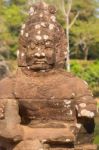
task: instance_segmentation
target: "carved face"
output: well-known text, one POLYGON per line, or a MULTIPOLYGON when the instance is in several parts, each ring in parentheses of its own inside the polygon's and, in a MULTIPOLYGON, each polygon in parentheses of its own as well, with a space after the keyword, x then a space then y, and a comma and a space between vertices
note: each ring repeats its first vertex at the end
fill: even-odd
MULTIPOLYGON (((45 45, 40 45, 42 44, 35 46, 37 47, 32 48, 30 48, 34 46, 33 45, 31 42, 31 47, 29 46, 26 53, 26 63, 29 69, 36 70, 34 71, 45 70, 50 69, 54 67, 55 63, 55 50, 53 48, 49 47, 46 47, 45 49, 45 45)), ((50 44, 49 40, 47 43, 46 41, 46 44, 50 44)))

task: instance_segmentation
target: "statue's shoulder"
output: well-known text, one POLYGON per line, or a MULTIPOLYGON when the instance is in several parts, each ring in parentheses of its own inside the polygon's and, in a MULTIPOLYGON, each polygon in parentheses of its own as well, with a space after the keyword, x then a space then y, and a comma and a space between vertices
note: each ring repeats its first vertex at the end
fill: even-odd
POLYGON ((69 81, 75 78, 75 75, 71 74, 73 73, 67 72, 67 71, 63 69, 58 69, 60 70, 56 70, 54 74, 55 78, 57 78, 64 81, 67 80, 65 81, 69 80, 69 81))
POLYGON ((0 81, 0 99, 8 99, 13 98, 13 95, 14 91, 13 93, 14 89, 14 85, 15 75, 7 77, 6 77, 0 81))
POLYGON ((92 95, 91 91, 90 90, 87 82, 80 78, 69 72, 66 72, 66 70, 60 70, 56 71, 56 72, 54 76, 55 81, 56 79, 57 86, 62 87, 62 89, 63 89, 68 92, 70 91, 78 97, 86 95, 92 95))

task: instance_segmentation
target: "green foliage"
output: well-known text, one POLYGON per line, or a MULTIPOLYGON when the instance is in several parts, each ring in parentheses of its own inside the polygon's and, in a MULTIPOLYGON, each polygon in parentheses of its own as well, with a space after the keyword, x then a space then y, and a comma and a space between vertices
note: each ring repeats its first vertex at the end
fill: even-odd
POLYGON ((94 143, 97 144, 99 144, 99 115, 96 119, 96 121, 95 134, 94 143))
MULTIPOLYGON (((76 48, 77 50, 77 45, 78 47, 81 41, 86 44, 86 48, 87 47, 89 51, 88 58, 91 59, 95 58, 99 58, 99 31, 98 27, 99 23, 99 19, 95 20, 97 19, 92 19, 89 21, 84 21, 86 22, 80 21, 80 20, 76 22, 75 26, 72 27, 71 31, 73 35, 72 40, 73 44, 74 42, 76 46, 74 48, 73 46, 73 50, 74 52, 76 48)), ((80 58, 82 56, 82 52, 81 54, 80 58)), ((80 49, 79 49, 80 51, 82 50, 80 49)))
MULTIPOLYGON (((70 16, 70 23, 74 17, 79 10, 80 14, 79 17, 73 26, 70 31, 70 46, 72 54, 71 57, 74 58, 84 58, 84 56, 83 52, 79 47, 79 42, 81 39, 81 34, 83 40, 86 44, 88 48, 89 51, 88 58, 91 59, 99 58, 99 32, 98 28, 99 24, 99 19, 97 18, 96 17, 96 9, 99 5, 99 1, 96 2, 96 0, 85 0, 87 1, 81 0, 73 0, 72 10, 70 16)), ((18 37, 21 25, 24 21, 26 17, 26 12, 28 5, 27 5, 29 1, 36 2, 41 0, 28 0, 28 1, 24 0, 10 0, 10 3, 6 4, 5 4, 3 0, 0 0, 0 42, 3 41, 5 41, 7 46, 10 50, 12 56, 15 56, 16 50, 18 46, 17 45, 18 37)), ((44 0, 44 1, 55 5, 58 11, 57 17, 59 21, 64 28, 65 29, 66 28, 65 19, 63 12, 63 5, 62 0, 44 0)), ((66 9, 67 1, 68 0, 63 0, 65 1, 65 7, 66 9)))
POLYGON ((11 7, 6 7, 4 11, 4 15, 6 22, 6 24, 8 28, 10 33, 13 34, 18 35, 19 29, 22 23, 25 16, 22 14, 20 7, 17 7, 19 6, 12 4, 14 5, 9 6, 11 7))
POLYGON ((27 0, 11 0, 11 4, 20 5, 24 5, 26 1, 27 0))
POLYGON ((1 48, 3 44, 2 43, 6 42, 5 46, 7 46, 7 49, 10 50, 11 58, 15 58, 16 55, 16 51, 18 47, 18 37, 20 30, 21 25, 26 16, 24 13, 23 15, 23 11, 25 7, 24 6, 23 4, 23 8, 22 5, 23 3, 24 5, 25 0, 22 0, 18 2, 17 0, 15 2, 14 0, 12 4, 10 1, 10 5, 5 5, 3 2, 1 6, 3 8, 0 11, 0 34, 1 32, 0 37, 0 46, 1 48), (18 5, 15 4, 17 3, 18 5))
POLYGON ((81 0, 74 0, 73 3, 73 11, 80 11, 80 14, 79 19, 82 20, 88 20, 88 19, 93 17, 95 14, 97 5, 96 0, 85 0, 87 1, 81 0))
POLYGON ((73 73, 81 78, 86 81, 87 81, 90 87, 93 91, 94 95, 95 95, 99 96, 99 63, 98 59, 97 61, 88 61, 84 62, 84 61, 75 60, 71 62, 71 68, 73 73))

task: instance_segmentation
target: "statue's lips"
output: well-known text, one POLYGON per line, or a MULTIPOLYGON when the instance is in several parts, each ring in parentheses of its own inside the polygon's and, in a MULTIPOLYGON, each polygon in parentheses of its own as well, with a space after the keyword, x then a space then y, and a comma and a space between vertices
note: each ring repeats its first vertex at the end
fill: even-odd
POLYGON ((45 64, 47 62, 43 61, 39 61, 35 62, 35 64, 45 64))
POLYGON ((30 69, 37 70, 45 70, 51 67, 46 63, 42 62, 43 63, 39 62, 35 64, 34 64, 30 66, 29 65, 30 69))
POLYGON ((43 64, 48 65, 49 64, 46 59, 36 59, 36 60, 28 62, 28 64, 27 62, 28 66, 41 65, 43 64))
POLYGON ((31 69, 36 70, 45 70, 51 68, 53 67, 51 67, 52 65, 53 64, 49 64, 46 62, 42 61, 38 61, 32 64, 33 65, 28 65, 31 69))

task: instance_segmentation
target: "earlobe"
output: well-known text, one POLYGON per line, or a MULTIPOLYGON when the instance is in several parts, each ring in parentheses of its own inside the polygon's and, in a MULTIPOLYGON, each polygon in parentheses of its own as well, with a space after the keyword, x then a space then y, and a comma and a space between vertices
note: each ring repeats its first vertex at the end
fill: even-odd
POLYGON ((21 67, 26 67, 27 66, 26 61, 26 56, 25 52, 19 52, 18 59, 17 57, 18 61, 18 66, 21 67))

